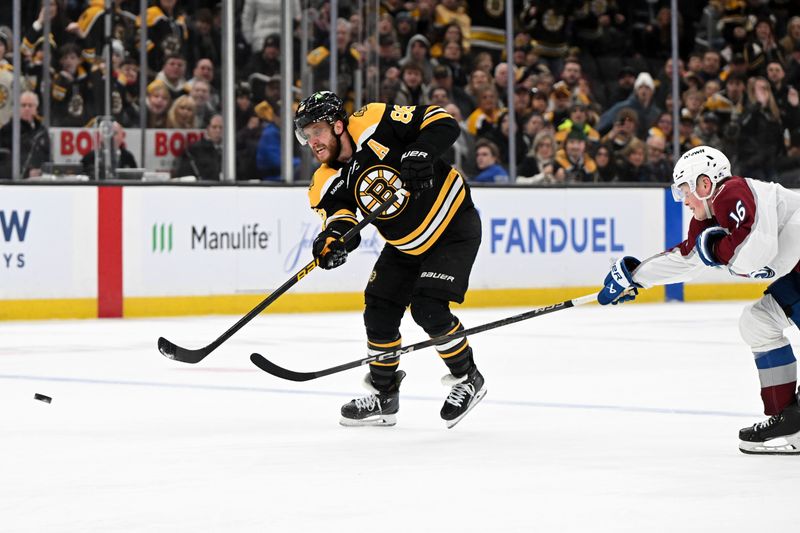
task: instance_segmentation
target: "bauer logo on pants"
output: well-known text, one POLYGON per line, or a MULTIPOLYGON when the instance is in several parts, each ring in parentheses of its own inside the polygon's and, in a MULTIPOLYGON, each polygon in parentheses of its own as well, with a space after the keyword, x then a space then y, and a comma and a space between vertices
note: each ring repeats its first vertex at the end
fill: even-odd
POLYGON ((424 278, 439 279, 443 281, 451 282, 455 281, 453 276, 434 272, 427 271, 420 274, 420 278, 424 278))

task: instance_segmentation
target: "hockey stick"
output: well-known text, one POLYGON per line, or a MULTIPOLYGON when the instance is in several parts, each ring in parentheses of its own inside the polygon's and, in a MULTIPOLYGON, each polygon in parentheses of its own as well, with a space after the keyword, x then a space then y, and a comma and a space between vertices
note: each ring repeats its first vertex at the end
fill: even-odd
MULTIPOLYGON (((161 336, 158 340, 158 349, 165 357, 181 362, 195 364, 202 360, 287 291, 319 265, 318 259, 315 258, 239 320, 224 333, 210 344, 200 349, 189 349, 181 347, 161 336)), ((349 230, 339 239, 343 242, 348 242, 364 228, 372 222, 394 203, 399 195, 406 194, 404 190, 400 189, 390 198, 381 204, 361 221, 349 230)))
POLYGON ((597 294, 592 294, 559 303, 534 309, 523 313, 471 328, 459 331, 449 335, 444 335, 404 347, 389 351, 322 370, 309 372, 297 372, 283 368, 273 363, 258 353, 252 353, 250 359, 258 368, 279 378, 294 381, 308 381, 368 364, 373 362, 377 362, 416 351, 420 349, 447 342, 473 334, 479 333, 532 318, 588 303, 596 300, 597 294))

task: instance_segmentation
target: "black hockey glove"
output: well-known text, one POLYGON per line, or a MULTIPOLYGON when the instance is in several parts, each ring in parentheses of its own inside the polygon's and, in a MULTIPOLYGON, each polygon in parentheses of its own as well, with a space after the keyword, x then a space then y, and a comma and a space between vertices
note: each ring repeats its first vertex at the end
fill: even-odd
POLYGON ((401 158, 401 180, 404 186, 407 190, 415 192, 433 188, 434 171, 433 167, 434 155, 431 146, 425 143, 413 143, 408 145, 401 158))
POLYGON ((319 233, 313 242, 312 251, 314 258, 319 259, 319 266, 325 270, 329 270, 345 264, 348 253, 344 242, 340 241, 341 234, 331 229, 326 229, 319 233))

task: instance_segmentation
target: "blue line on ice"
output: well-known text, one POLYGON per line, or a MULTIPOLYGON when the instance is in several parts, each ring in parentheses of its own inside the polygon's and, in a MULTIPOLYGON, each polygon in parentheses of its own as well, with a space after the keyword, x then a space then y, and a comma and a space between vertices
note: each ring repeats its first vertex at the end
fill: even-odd
MULTIPOLYGON (((0 379, 76 383, 102 385, 112 385, 182 389, 240 392, 251 392, 271 394, 280 394, 322 396, 353 397, 353 392, 344 392, 309 390, 296 390, 259 387, 198 384, 170 383, 142 381, 110 380, 84 378, 50 377, 26 375, 10 375, 0 374, 0 379)), ((616 411, 625 412, 706 416, 735 417, 760 417, 760 413, 710 410, 704 410, 623 405, 595 404, 575 404, 552 402, 509 400, 492 400, 487 398, 483 401, 488 404, 511 406, 517 407, 616 411)), ((404 395, 402 400, 421 401, 442 401, 439 397, 404 395)))

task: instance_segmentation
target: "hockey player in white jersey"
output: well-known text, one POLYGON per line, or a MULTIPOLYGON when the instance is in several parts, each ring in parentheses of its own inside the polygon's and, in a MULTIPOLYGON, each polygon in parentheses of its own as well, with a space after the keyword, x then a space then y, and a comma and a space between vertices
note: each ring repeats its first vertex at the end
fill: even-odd
POLYGON ((620 303, 634 299, 639 289, 691 280, 705 268, 726 268, 732 275, 773 280, 759 300, 745 308, 739 322, 740 334, 753 352, 759 375, 764 412, 770 418, 739 431, 741 452, 756 454, 800 454, 800 407, 798 403, 796 360, 784 330, 792 325, 800 326, 800 194, 786 189, 779 184, 732 176, 730 162, 721 151, 705 146, 701 146, 684 153, 676 164, 673 173, 673 191, 676 201, 682 201, 693 213, 686 239, 676 247, 642 261, 627 256, 614 264, 598 296, 601 305, 620 303))

